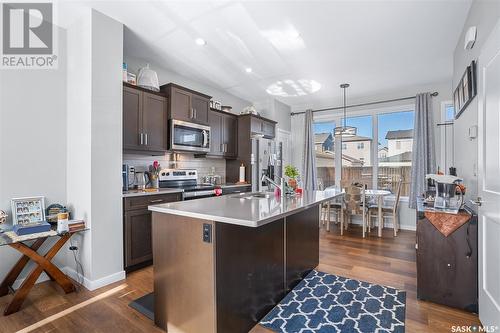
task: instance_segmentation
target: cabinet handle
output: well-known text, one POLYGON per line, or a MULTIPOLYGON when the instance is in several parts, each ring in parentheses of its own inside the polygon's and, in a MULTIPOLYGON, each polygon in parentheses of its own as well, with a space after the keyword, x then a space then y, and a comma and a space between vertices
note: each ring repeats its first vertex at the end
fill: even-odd
POLYGON ((145 145, 148 145, 148 135, 149 134, 145 133, 145 145))
POLYGON ((224 152, 223 151, 224 147, 223 149, 223 144, 220 144, 220 152, 224 152))
POLYGON ((141 131, 140 136, 140 145, 143 145, 144 140, 143 139, 143 134, 141 131))
POLYGON ((198 118, 197 117, 197 111, 198 110, 194 109, 194 119, 198 118))
POLYGON ((150 200, 150 203, 154 203, 163 202, 163 199, 158 199, 154 200, 150 200))
POLYGON ((228 152, 227 151, 227 144, 224 144, 224 153, 228 152))
POLYGON ((190 112, 189 118, 192 119, 194 118, 194 109, 192 108, 191 107, 190 112))

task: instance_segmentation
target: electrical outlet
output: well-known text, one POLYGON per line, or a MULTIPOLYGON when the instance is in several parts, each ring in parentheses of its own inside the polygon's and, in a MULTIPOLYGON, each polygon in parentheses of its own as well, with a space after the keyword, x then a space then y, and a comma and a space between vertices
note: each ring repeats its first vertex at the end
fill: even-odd
POLYGON ((203 242, 210 243, 212 242, 212 225, 207 223, 204 223, 203 226, 203 242))
POLYGON ((70 243, 70 247, 76 247, 76 249, 79 249, 79 244, 78 240, 72 240, 70 243))

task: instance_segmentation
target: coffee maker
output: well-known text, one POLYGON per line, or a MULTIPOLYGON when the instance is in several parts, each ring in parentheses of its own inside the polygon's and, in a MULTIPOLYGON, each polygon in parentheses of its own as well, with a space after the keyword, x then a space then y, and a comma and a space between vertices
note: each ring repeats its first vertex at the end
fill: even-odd
POLYGON ((127 164, 123 164, 122 167, 122 189, 123 191, 127 191, 133 189, 135 182, 135 167, 127 164))
POLYGON ((449 175, 431 174, 427 174, 425 179, 432 179, 435 183, 435 193, 434 208, 441 211, 454 214, 457 214, 462 205, 464 201, 464 197, 462 191, 457 191, 457 187, 462 180, 462 179, 455 176, 449 175))

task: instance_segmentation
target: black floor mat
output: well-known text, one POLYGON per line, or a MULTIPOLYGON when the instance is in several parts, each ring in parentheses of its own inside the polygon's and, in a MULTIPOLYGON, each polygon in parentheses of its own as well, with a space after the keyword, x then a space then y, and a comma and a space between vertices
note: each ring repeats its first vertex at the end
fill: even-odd
POLYGON ((150 293, 135 300, 130 303, 129 306, 133 308, 147 317, 153 321, 154 321, 154 293, 150 293))

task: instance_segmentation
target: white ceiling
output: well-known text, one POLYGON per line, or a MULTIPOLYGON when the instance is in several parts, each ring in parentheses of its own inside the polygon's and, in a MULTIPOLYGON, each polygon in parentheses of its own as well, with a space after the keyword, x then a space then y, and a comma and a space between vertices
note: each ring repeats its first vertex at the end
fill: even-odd
POLYGON ((296 90, 289 87, 298 85, 301 96, 277 98, 295 108, 337 105, 340 101, 340 82, 350 82, 349 96, 354 99, 390 92, 402 88, 450 80, 452 75, 453 52, 470 6, 470 0, 415 1, 255 1, 251 2, 233 1, 216 2, 166 1, 91 2, 93 7, 125 24, 125 54, 149 60, 175 72, 201 82, 218 87, 249 101, 257 101, 269 96, 266 91, 271 84, 278 82, 278 92, 296 94, 296 90), (307 86, 296 82, 303 80, 316 80, 322 88, 315 93, 307 94, 307 86), (199 46, 193 41, 200 37, 206 40, 206 46, 199 46), (244 70, 248 67, 253 68, 250 74, 244 70), (279 86, 287 88, 280 91, 279 86))

